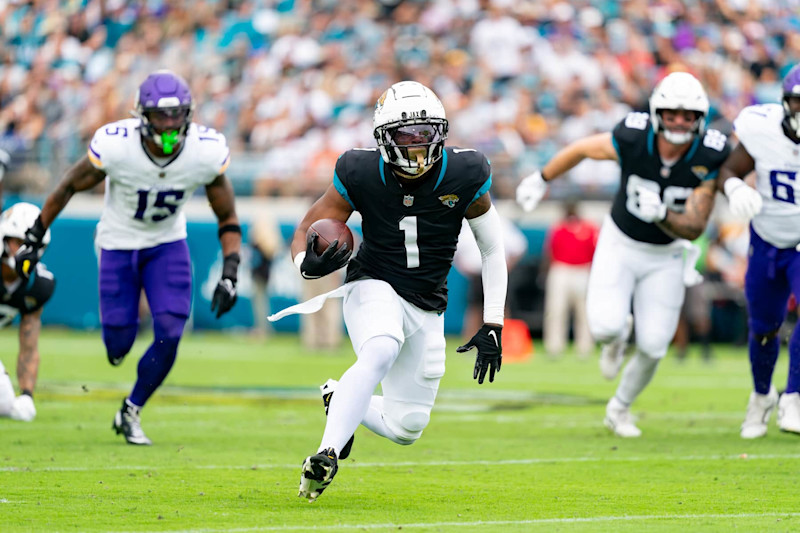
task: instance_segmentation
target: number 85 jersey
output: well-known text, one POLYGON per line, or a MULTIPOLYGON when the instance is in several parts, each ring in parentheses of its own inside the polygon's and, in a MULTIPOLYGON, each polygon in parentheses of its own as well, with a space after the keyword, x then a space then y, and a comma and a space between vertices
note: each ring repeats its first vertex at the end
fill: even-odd
POLYGON ((734 122, 735 131, 740 141, 755 162, 756 178, 756 188, 763 197, 763 207, 761 212, 753 218, 752 225, 757 234, 777 248, 794 248, 800 241, 800 186, 797 179, 800 174, 800 148, 783 133, 782 122, 785 114, 780 104, 767 104, 747 107, 742 110, 734 122))
POLYGON ((139 119, 127 119, 105 125, 96 131, 88 150, 88 158, 96 168, 106 173, 106 185, 103 211, 97 229, 96 244, 106 250, 120 249, 127 250, 148 248, 186 238, 186 221, 182 208, 197 188, 210 183, 227 168, 230 160, 230 153, 224 136, 212 129, 192 123, 189 127, 180 153, 168 163, 160 164, 149 156, 142 144, 139 119))
POLYGON ((647 113, 631 113, 613 129, 612 139, 617 152, 621 171, 621 185, 613 201, 611 216, 616 225, 627 235, 637 241, 655 244, 668 244, 675 239, 666 233, 656 224, 644 221, 641 216, 638 200, 638 189, 645 188, 659 194, 663 202, 669 209, 680 213, 684 211, 686 200, 703 181, 712 180, 717 176, 720 167, 731 151, 726 136, 717 130, 707 129, 702 137, 696 136, 685 154, 670 165, 665 163, 658 152, 658 142, 647 113))

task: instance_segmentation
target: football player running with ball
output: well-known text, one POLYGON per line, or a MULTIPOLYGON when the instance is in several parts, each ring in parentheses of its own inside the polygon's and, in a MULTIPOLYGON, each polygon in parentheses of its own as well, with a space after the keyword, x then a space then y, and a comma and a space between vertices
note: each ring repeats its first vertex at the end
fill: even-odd
POLYGON ((363 241, 356 256, 349 262, 345 285, 327 296, 343 295, 344 318, 357 360, 337 381, 331 380, 321 387, 327 412, 327 422, 317 453, 304 459, 299 495, 313 502, 330 483, 338 468, 338 460, 348 457, 358 424, 400 445, 414 444, 428 424, 445 364, 446 348, 443 317, 447 304, 447 280, 463 218, 467 219, 483 255, 484 325, 458 352, 478 348, 473 378, 492 381, 501 366, 501 339, 507 283, 507 276, 500 218, 490 199, 491 171, 489 161, 477 150, 445 147, 448 126, 443 105, 430 89, 417 82, 405 81, 393 85, 378 99, 374 113, 374 133, 379 147, 352 149, 337 160, 332 186, 311 207, 295 232, 291 250, 303 277, 315 278, 327 275, 347 263, 349 254, 317 254, 314 250, 315 234, 305 232, 316 219, 331 218, 346 221, 355 210, 362 216, 363 241), (373 395, 378 384, 382 387, 383 396, 373 395))
POLYGON ((614 379, 620 370, 631 327, 635 323, 635 353, 626 366, 615 394, 606 405, 605 425, 619 437, 639 437, 641 433, 630 412, 630 406, 651 380, 675 333, 685 292, 685 287, 701 280, 694 268, 696 251, 686 239, 693 240, 703 233, 713 206, 718 170, 730 151, 725 134, 704 127, 710 104, 699 80, 687 73, 675 71, 658 84, 650 98, 650 113, 630 113, 611 132, 594 135, 574 142, 557 153, 541 170, 523 180, 517 190, 517 200, 525 210, 532 210, 546 192, 547 182, 560 176, 586 158, 619 161, 621 173, 621 184, 603 224, 591 269, 587 298, 588 322, 594 339, 602 344, 601 370, 606 379, 614 379))
POLYGON ((153 317, 154 341, 139 360, 137 381, 113 421, 113 429, 131 444, 151 445, 141 426, 140 410, 165 379, 174 363, 180 338, 191 309, 192 287, 191 263, 186 238, 186 221, 182 208, 198 186, 204 186, 212 209, 219 222, 219 237, 224 258, 222 277, 213 296, 212 307, 219 317, 234 305, 241 238, 232 188, 224 173, 231 159, 224 135, 192 122, 193 102, 187 82, 174 73, 162 70, 150 74, 138 88, 133 117, 105 125, 96 131, 85 156, 70 168, 54 192, 47 198, 40 215, 26 233, 25 242, 16 255, 16 267, 21 276, 28 277, 33 272, 46 230, 76 192, 91 189, 106 180, 105 202, 96 234, 96 245, 100 248, 99 285, 102 333, 110 365, 119 365, 131 348, 137 334, 140 292, 144 289, 153 317))
POLYGON ((780 430, 800 434, 800 328, 795 328, 789 341, 789 368, 786 389, 780 397, 771 382, 780 347, 779 329, 785 318, 790 294, 800 295, 800 190, 797 179, 800 174, 800 65, 796 65, 784 78, 782 104, 755 105, 743 109, 734 122, 735 132, 740 142, 722 167, 718 183, 727 196, 732 213, 744 219, 750 219, 750 248, 745 283, 745 289, 749 318, 749 354, 754 391, 751 393, 740 437, 748 439, 764 437, 772 410, 778 408, 777 423, 780 430), (756 170, 756 189, 742 181, 752 170, 756 170))
MULTIPOLYGON (((40 360, 38 345, 43 307, 51 297, 55 288, 55 277, 40 263, 35 266, 29 280, 25 281, 20 278, 14 268, 14 255, 23 242, 26 230, 39 215, 39 208, 29 203, 17 203, 5 210, 0 217, 0 236, 3 245, 1 262, 2 280, 0 291, 0 327, 10 324, 16 316, 20 314, 19 333, 19 348, 16 371, 20 395, 15 397, 12 383, 6 370, 0 360, 0 417, 9 417, 15 420, 30 422, 36 417, 36 410, 33 399, 40 360)), ((43 235, 41 252, 49 242, 50 235, 48 231, 43 235)))

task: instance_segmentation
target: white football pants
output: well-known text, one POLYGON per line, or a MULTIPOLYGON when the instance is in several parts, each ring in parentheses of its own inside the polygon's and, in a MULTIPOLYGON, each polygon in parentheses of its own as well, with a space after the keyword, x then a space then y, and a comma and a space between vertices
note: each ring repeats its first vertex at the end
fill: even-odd
POLYGON ((388 283, 377 280, 367 279, 349 283, 343 306, 345 323, 354 349, 358 356, 362 358, 364 344, 370 339, 384 336, 396 339, 401 345, 400 352, 381 382, 382 392, 381 415, 385 424, 391 431, 396 442, 410 443, 417 439, 428 424, 440 382, 445 370, 446 344, 444 334, 443 314, 423 310, 411 304, 399 296, 388 283))
POLYGON ((602 343, 608 343, 620 337, 624 332, 632 301, 637 348, 640 353, 652 358, 659 359, 664 357, 675 333, 685 293, 683 278, 683 247, 678 241, 665 245, 656 245, 635 241, 623 233, 607 215, 602 226, 591 269, 587 297, 587 312, 590 330, 595 340, 602 343))

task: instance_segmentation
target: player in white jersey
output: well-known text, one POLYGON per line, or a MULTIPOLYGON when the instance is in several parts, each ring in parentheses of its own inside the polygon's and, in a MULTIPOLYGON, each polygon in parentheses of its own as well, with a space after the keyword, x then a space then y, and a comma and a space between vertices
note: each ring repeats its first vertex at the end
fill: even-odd
POLYGON ((766 435, 768 422, 773 409, 778 406, 778 426, 783 431, 800 433, 800 329, 795 328, 789 342, 789 371, 786 390, 780 397, 771 382, 780 347, 778 332, 787 312, 787 302, 791 293, 800 295, 800 188, 797 178, 800 173, 800 64, 791 69, 784 79, 782 103, 751 106, 743 109, 733 124, 740 142, 721 169, 718 185, 727 194, 732 212, 745 219, 751 219, 750 248, 745 286, 749 317, 749 353, 754 390, 751 394, 741 433, 742 438, 757 438, 766 435), (756 189, 751 188, 741 178, 756 170, 756 189))
POLYGON ((186 221, 181 209, 198 186, 205 186, 210 205, 219 222, 219 237, 224 258, 223 272, 211 302, 218 318, 235 304, 241 233, 235 209, 233 190, 224 173, 229 163, 230 155, 224 136, 211 129, 192 123, 193 102, 187 82, 172 72, 162 70, 153 73, 139 86, 133 118, 108 124, 95 132, 86 156, 70 168, 57 188, 47 199, 40 216, 26 234, 25 242, 16 255, 16 267, 21 276, 28 276, 37 262, 44 233, 75 192, 91 189, 105 180, 105 203, 95 239, 101 250, 99 274, 100 302, 103 337, 109 362, 118 366, 132 347, 138 328, 139 297, 143 288, 153 316, 154 341, 139 361, 137 382, 114 419, 113 429, 131 444, 152 444, 141 428, 139 412, 166 377, 174 363, 180 338, 191 307, 192 285, 190 256, 186 240, 186 221))

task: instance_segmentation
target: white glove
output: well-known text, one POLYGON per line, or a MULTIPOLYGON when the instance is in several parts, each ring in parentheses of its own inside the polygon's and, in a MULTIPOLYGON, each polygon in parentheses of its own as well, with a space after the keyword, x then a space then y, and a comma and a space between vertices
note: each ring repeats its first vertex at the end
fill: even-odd
POLYGON ((29 422, 33 421, 36 415, 36 411, 32 397, 26 394, 22 394, 14 399, 10 415, 11 418, 15 420, 29 422))
POLYGON ((532 174, 521 181, 516 190, 516 201, 526 212, 530 212, 536 207, 547 191, 547 182, 543 179, 540 171, 537 171, 532 174))
POLYGON ((638 198, 639 210, 638 217, 645 222, 651 223, 663 221, 667 215, 667 207, 662 201, 659 193, 644 187, 637 187, 636 192, 638 198))
POLYGON ((762 210, 763 201, 760 193, 748 185, 738 177, 733 177, 726 180, 723 186, 726 195, 728 199, 731 212, 737 217, 749 221, 762 210))
POLYGON ((684 249, 684 257, 683 282, 686 287, 691 287, 700 284, 704 279, 702 274, 696 270, 696 264, 701 254, 701 248, 687 240, 682 240, 681 243, 684 249))

